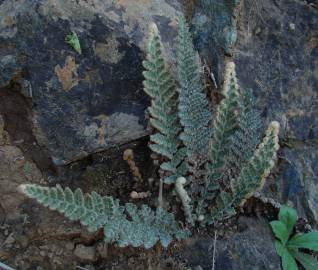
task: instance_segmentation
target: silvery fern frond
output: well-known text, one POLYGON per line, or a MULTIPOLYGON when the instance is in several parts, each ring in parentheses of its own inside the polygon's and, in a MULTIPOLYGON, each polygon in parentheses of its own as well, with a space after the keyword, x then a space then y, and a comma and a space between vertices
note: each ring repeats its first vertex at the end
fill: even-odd
POLYGON ((242 203, 251 196, 252 196, 255 191, 262 188, 271 170, 274 166, 277 158, 277 152, 279 148, 279 136, 278 138, 279 130, 279 123, 275 121, 270 123, 265 136, 262 142, 255 151, 252 157, 242 169, 238 177, 231 180, 231 189, 235 197, 235 205, 237 206, 242 203))
POLYGON ((125 206, 121 206, 118 200, 108 196, 102 196, 93 191, 91 194, 83 194, 82 190, 77 188, 74 192, 67 188, 63 189, 61 186, 51 187, 44 187, 32 184, 20 185, 20 190, 29 197, 35 199, 44 206, 48 207, 61 213, 66 217, 73 221, 80 221, 81 224, 87 227, 89 231, 93 232, 103 228, 106 242, 111 243, 115 242, 121 247, 125 247, 130 245, 135 247, 142 246, 148 249, 152 247, 159 241, 166 248, 174 238, 181 239, 188 236, 188 232, 180 229, 179 225, 175 220, 173 214, 167 212, 161 208, 157 208, 155 211, 143 204, 140 209, 135 205, 127 202, 125 206))
POLYGON ((216 116, 213 123, 213 135, 212 140, 210 146, 210 163, 208 167, 208 182, 214 185, 213 181, 214 182, 218 181, 222 176, 222 169, 224 169, 225 162, 226 158, 229 153, 230 138, 233 134, 235 129, 237 126, 237 117, 239 102, 239 96, 238 87, 235 69, 235 65, 232 61, 226 64, 224 83, 222 91, 223 98, 217 109, 216 116))
POLYGON ((203 88, 200 76, 198 63, 196 60, 196 54, 192 43, 192 39, 185 19, 182 15, 179 19, 179 30, 177 40, 177 56, 178 78, 180 84, 179 97, 179 115, 180 121, 183 127, 183 131, 180 137, 186 147, 187 157, 189 162, 198 166, 202 165, 200 161, 204 162, 207 158, 207 146, 209 142, 211 134, 210 124, 212 115, 210 110, 208 101, 203 88))
POLYGON ((146 70, 143 73, 145 79, 143 83, 144 85, 144 90, 151 98, 151 105, 148 109, 150 116, 150 123, 157 131, 155 134, 150 136, 151 143, 150 146, 151 150, 166 158, 166 162, 161 165, 161 169, 168 172, 168 176, 165 180, 166 183, 174 183, 177 177, 183 175, 187 169, 183 162, 185 155, 185 149, 181 149, 181 142, 179 138, 179 134, 181 131, 181 126, 178 118, 177 105, 177 100, 178 96, 176 83, 169 72, 168 72, 164 57, 164 51, 156 25, 151 24, 147 58, 143 63, 146 70))
POLYGON ((226 65, 224 82, 222 92, 224 97, 218 106, 215 118, 213 122, 213 135, 209 149, 209 162, 206 167, 206 176, 205 186, 201 188, 201 193, 196 211, 198 215, 202 215, 208 205, 208 201, 212 201, 219 189, 219 182, 223 175, 223 172, 229 152, 230 139, 234 132, 237 125, 237 113, 239 101, 239 96, 237 80, 235 70, 235 64, 231 62, 226 65))
POLYGON ((262 188, 271 170, 274 166, 277 158, 277 152, 279 148, 278 139, 279 127, 279 123, 273 120, 270 124, 266 132, 266 134, 262 142, 255 151, 253 155, 248 162, 242 169, 238 177, 231 180, 231 193, 223 191, 220 192, 216 200, 216 203, 209 214, 207 216, 207 222, 211 224, 235 214, 235 208, 242 204, 258 190, 262 188))
POLYGON ((228 152, 226 163, 226 167, 225 171, 229 174, 230 178, 233 178, 238 175, 241 169, 252 156, 257 146, 261 140, 262 124, 262 120, 260 114, 258 110, 254 108, 255 98, 254 98, 251 90, 247 89, 242 93, 239 105, 239 114, 237 119, 238 123, 238 127, 233 134, 230 139, 229 154, 228 152))

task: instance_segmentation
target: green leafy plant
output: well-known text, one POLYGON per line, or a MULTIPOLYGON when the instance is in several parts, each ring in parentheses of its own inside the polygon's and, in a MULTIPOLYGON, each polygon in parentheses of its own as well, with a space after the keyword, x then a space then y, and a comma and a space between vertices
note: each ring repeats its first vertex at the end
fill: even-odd
POLYGON ((70 34, 66 35, 65 40, 65 42, 71 46, 77 53, 81 54, 82 52, 80 42, 78 37, 76 33, 77 32, 72 31, 70 34))
POLYGON ((281 257, 283 270, 297 270, 298 268, 296 261, 297 261, 307 270, 318 270, 318 263, 316 259, 309 254, 303 252, 300 250, 305 249, 313 251, 318 252, 318 232, 316 231, 311 232, 307 233, 298 233, 292 236, 293 229, 297 220, 297 215, 296 211, 292 208, 286 206, 282 206, 279 212, 278 220, 272 221, 270 224, 275 235, 277 239, 275 242, 275 247, 278 254, 281 257))
MULTIPOLYGON (((164 49, 156 24, 151 25, 148 46, 148 53, 144 63, 144 91, 152 100, 148 108, 150 125, 153 129, 149 145, 160 165, 160 183, 171 185, 179 199, 184 212, 186 230, 176 221, 173 213, 169 213, 162 208, 162 184, 159 185, 159 207, 154 210, 145 204, 140 207, 130 203, 121 205, 118 200, 111 197, 103 197, 95 192, 84 195, 79 188, 74 193, 68 188, 63 189, 59 186, 47 188, 36 185, 22 185, 20 189, 27 196, 52 209, 62 213, 71 220, 78 220, 91 231, 103 229, 106 242, 114 242, 121 246, 129 245, 150 248, 158 241, 165 247, 175 238, 182 239, 189 235, 188 230, 198 225, 214 224, 235 214, 238 206, 242 204, 257 190, 263 187, 266 178, 275 164, 276 154, 279 147, 278 140, 279 124, 275 121, 270 123, 263 139, 258 128, 261 122, 259 115, 252 107, 249 97, 250 92, 242 91, 239 87, 233 62, 227 63, 222 91, 223 98, 213 116, 210 102, 202 84, 198 55, 194 48, 189 30, 184 17, 180 17, 177 41, 177 69, 170 69, 166 61, 164 49), (177 71, 174 77, 173 70, 177 71)), ((74 32, 68 39, 71 46, 80 46, 74 32)))

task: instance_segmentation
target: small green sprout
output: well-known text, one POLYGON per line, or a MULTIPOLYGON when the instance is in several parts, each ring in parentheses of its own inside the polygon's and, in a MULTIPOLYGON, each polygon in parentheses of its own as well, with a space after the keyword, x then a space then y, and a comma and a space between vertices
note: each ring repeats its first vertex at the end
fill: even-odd
POLYGON ((65 42, 71 46, 74 50, 80 54, 82 53, 79 39, 77 35, 73 30, 70 35, 69 33, 65 38, 65 42))
POLYGON ((297 215, 296 211, 292 208, 286 206, 282 206, 279 212, 279 220, 272 221, 270 224, 275 235, 277 239, 275 242, 275 247, 278 254, 281 257, 283 270, 297 270, 298 268, 296 260, 307 270, 318 270, 318 263, 316 259, 312 256, 299 250, 300 249, 305 249, 313 251, 318 252, 318 231, 315 231, 307 233, 298 233, 292 236, 291 235, 292 232, 297 219, 297 215))

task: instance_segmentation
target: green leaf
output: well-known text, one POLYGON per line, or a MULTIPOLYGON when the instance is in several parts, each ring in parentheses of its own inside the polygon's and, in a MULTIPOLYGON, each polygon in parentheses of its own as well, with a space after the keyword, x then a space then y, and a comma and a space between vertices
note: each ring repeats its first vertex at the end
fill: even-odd
POLYGON ((280 208, 279 215, 279 221, 283 222, 286 225, 288 233, 290 234, 292 231, 297 219, 297 215, 296 210, 287 206, 283 206, 280 208))
POLYGON ((298 268, 295 260, 286 248, 286 247, 282 245, 283 244, 276 240, 275 243, 275 247, 278 254, 282 259, 282 266, 283 270, 298 270, 298 268))
POLYGON ((283 222, 277 220, 275 221, 270 222, 270 224, 275 235, 279 240, 281 240, 282 243, 285 247, 285 245, 288 240, 289 236, 286 226, 283 222))
POLYGON ((297 234, 291 238, 289 242, 287 244, 288 248, 306 248, 314 251, 318 251, 318 231, 313 231, 315 232, 312 232, 304 234, 297 234))
POLYGON ((291 255, 298 261, 301 263, 306 270, 317 270, 318 268, 318 263, 316 259, 312 256, 308 254, 302 253, 304 252, 299 252, 295 250, 290 250, 291 255))

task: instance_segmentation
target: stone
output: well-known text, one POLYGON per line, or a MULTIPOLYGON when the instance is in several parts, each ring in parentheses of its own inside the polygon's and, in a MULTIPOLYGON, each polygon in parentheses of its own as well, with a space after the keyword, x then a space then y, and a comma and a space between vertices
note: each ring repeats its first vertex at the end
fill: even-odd
MULTIPOLYGON (((244 228, 242 231, 231 234, 226 238, 221 239, 217 239, 216 244, 215 269, 220 270, 224 269, 229 270, 245 270, 249 269, 266 270, 273 269, 277 270, 281 269, 280 263, 280 259, 276 253, 274 245, 274 237, 270 229, 268 222, 264 220, 258 220, 251 218, 246 218, 242 217, 239 222, 241 227, 244 228)), ((199 265, 204 269, 212 269, 214 242, 214 237, 199 238, 201 237, 191 239, 179 256, 180 255, 187 260, 187 267, 193 267, 199 265)))
POLYGON ((251 88, 258 101, 255 105, 261 112, 266 123, 273 120, 279 121, 281 126, 280 137, 281 150, 282 154, 278 163, 277 173, 271 177, 265 190, 265 196, 273 197, 281 203, 286 203, 291 199, 301 215, 318 225, 317 211, 318 207, 317 201, 313 194, 318 190, 318 175, 313 162, 317 159, 318 123, 318 91, 318 67, 317 32, 314 26, 318 24, 318 8, 304 1, 276 1, 272 0, 256 1, 252 0, 242 1, 211 1, 199 0, 194 10, 192 22, 196 46, 202 58, 207 60, 217 80, 218 85, 222 85, 224 58, 231 58, 236 64, 236 68, 239 84, 242 90, 251 88), (236 39, 232 42, 225 36, 232 36, 236 39), (226 30, 218 33, 218 29, 226 30))
POLYGON ((72 242, 68 242, 67 244, 66 242, 65 248, 70 251, 72 251, 74 248, 74 244, 72 242))
MULTIPOLYGON (((158 25, 167 54, 167 59, 174 59, 172 47, 176 33, 176 19, 181 11, 181 0, 138 1, 138 3, 128 0, 115 1, 111 0, 73 1, 72 0, 18 1, 5 0, 1 2, 0 17, 0 40, 1 44, 0 57, 0 87, 11 90, 15 85, 18 94, 28 101, 27 105, 29 112, 28 123, 38 145, 48 151, 47 155, 52 158, 54 165, 60 166, 82 158, 92 153, 134 140, 146 135, 144 113, 149 101, 143 91, 142 61, 145 57, 149 24, 153 21, 158 25), (65 42, 65 37, 73 31, 77 33, 83 54, 79 54, 65 42)), ((5 120, 12 123, 14 116, 5 111, 5 120)), ((4 94, 4 100, 9 97, 4 94)))
POLYGON ((81 260, 94 261, 96 260, 96 252, 95 247, 91 246, 85 246, 81 244, 80 244, 78 245, 77 245, 74 251, 74 255, 81 259, 81 260))

